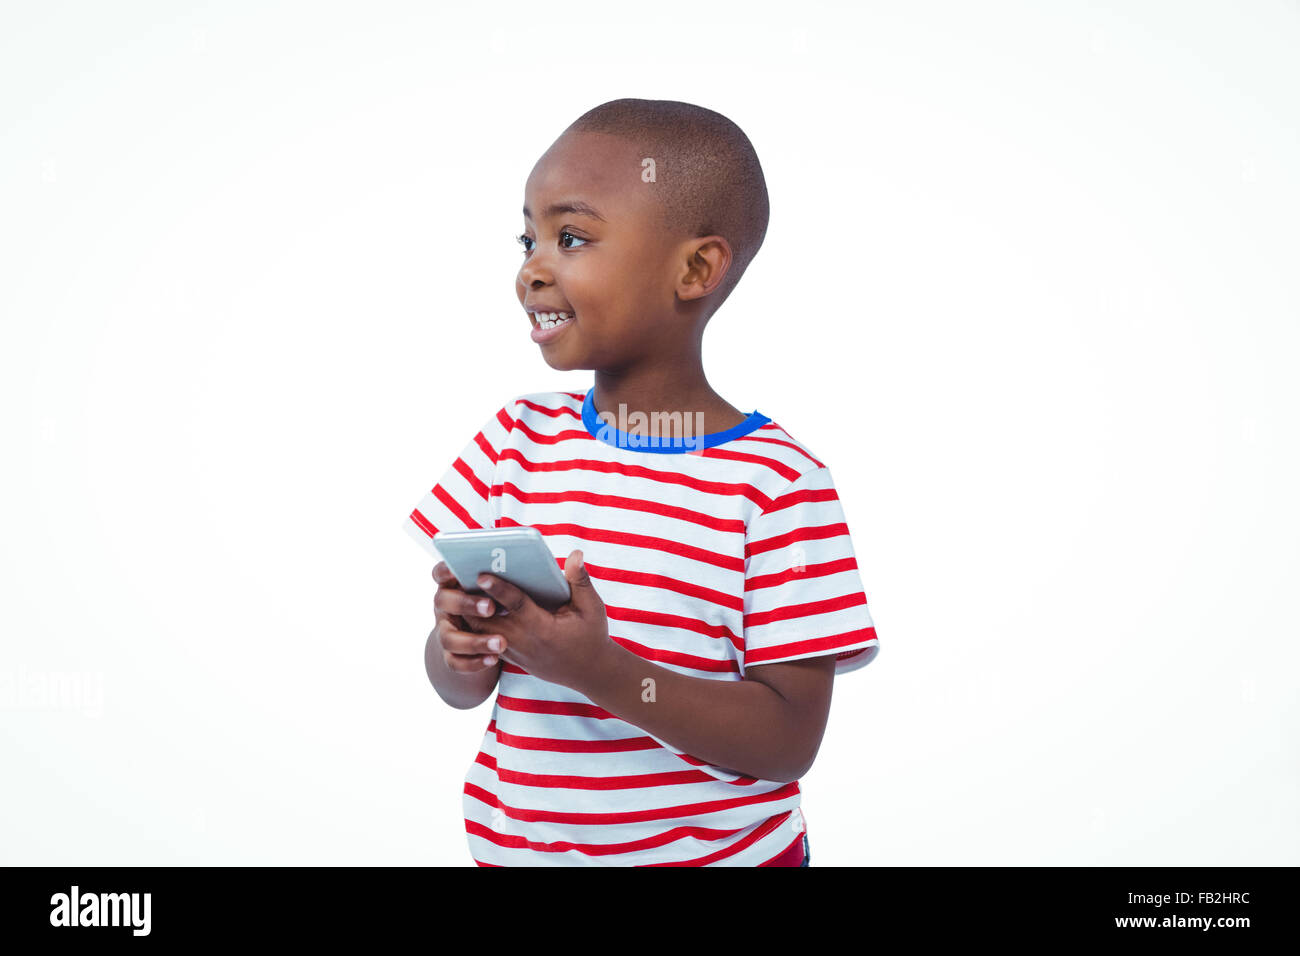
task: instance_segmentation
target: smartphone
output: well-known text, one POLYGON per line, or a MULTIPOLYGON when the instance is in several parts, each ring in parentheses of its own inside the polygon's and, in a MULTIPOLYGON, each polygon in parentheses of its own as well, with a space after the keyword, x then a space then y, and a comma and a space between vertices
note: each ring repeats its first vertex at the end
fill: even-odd
POLYGON ((520 588, 538 605, 549 610, 554 610, 570 601, 569 585, 539 531, 528 526, 437 532, 432 542, 466 593, 478 595, 484 593, 475 583, 481 573, 494 575, 520 588))

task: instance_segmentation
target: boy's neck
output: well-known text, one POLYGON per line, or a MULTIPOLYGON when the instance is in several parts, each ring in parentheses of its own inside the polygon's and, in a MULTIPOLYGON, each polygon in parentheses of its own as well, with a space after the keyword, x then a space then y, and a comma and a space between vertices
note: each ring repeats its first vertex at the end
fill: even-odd
MULTIPOLYGON (((638 412, 649 416, 655 413, 680 413, 684 420, 688 415, 692 434, 700 422, 699 434, 711 434, 728 430, 750 417, 729 404, 711 388, 701 368, 661 365, 654 369, 618 372, 596 371, 593 401, 597 413, 611 415, 615 421, 638 412)), ((635 435, 645 429, 640 424, 626 429, 635 435)))

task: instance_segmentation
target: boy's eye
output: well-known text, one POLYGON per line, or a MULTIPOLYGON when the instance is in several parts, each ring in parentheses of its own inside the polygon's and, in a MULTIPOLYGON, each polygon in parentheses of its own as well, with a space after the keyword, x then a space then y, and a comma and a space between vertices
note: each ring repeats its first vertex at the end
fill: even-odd
MULTIPOLYGON (((571 249, 576 247, 570 244, 564 244, 566 237, 578 243, 585 243, 589 240, 582 239, 566 231, 560 232, 560 241, 564 248, 571 249)), ((532 247, 533 239, 525 234, 520 234, 516 238, 519 243, 523 246, 525 253, 532 251, 532 247)))

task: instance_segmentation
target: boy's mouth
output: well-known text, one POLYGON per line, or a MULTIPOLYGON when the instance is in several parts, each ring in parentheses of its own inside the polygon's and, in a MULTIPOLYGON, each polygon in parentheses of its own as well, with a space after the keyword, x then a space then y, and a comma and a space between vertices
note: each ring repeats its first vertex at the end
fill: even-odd
POLYGON ((548 312, 543 312, 540 311, 532 313, 533 322, 535 326, 545 329, 556 327, 572 319, 572 314, 566 311, 548 312))
POLYGON ((533 305, 525 307, 533 326, 531 336, 534 342, 541 344, 546 342, 558 335, 561 330, 573 322, 575 317, 571 311, 533 305))
POLYGON ((553 339, 563 335, 568 326, 573 324, 573 316, 566 312, 535 312, 533 318, 532 339, 540 345, 545 345, 553 339))

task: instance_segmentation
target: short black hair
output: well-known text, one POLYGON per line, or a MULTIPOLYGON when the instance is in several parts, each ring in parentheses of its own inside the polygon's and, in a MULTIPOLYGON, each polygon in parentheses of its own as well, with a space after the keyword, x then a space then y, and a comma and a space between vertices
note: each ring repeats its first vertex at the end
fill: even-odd
POLYGON ((762 245, 769 219, 769 203, 764 174, 753 146, 741 128, 722 114, 693 104, 678 101, 623 98, 604 103, 581 115, 564 132, 596 132, 616 135, 634 143, 642 156, 654 159, 654 193, 662 205, 664 227, 685 236, 722 235, 732 247, 733 261, 722 284, 710 298, 714 300, 706 314, 711 315, 727 298, 762 245))

